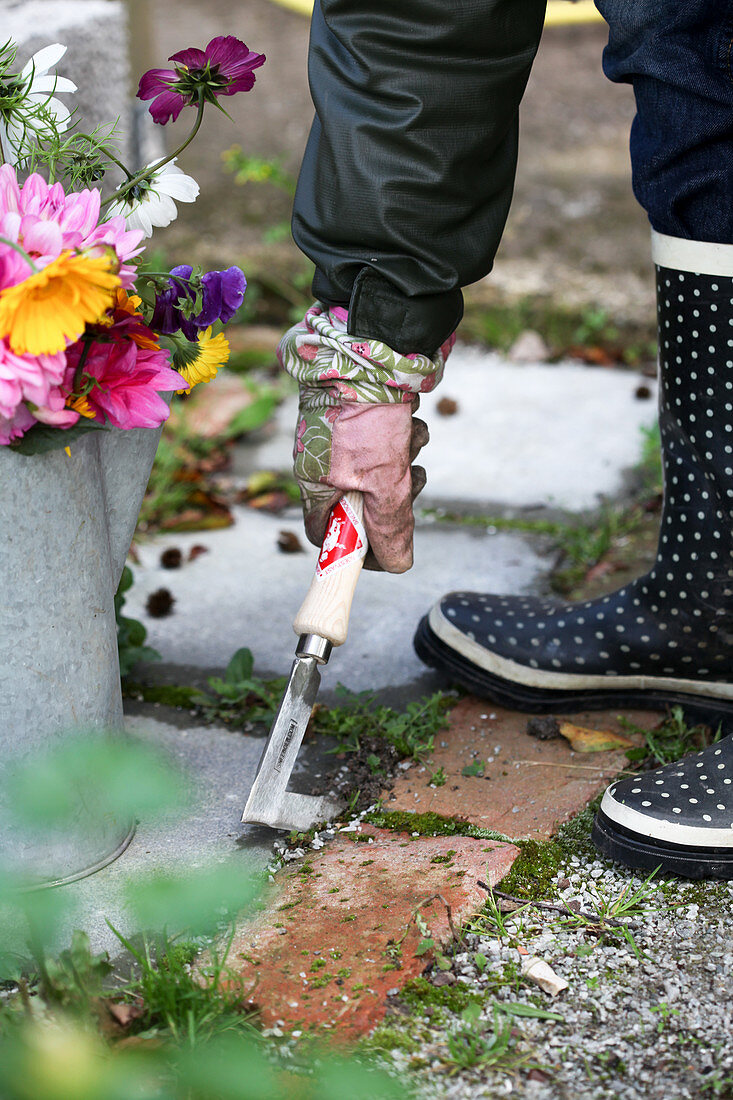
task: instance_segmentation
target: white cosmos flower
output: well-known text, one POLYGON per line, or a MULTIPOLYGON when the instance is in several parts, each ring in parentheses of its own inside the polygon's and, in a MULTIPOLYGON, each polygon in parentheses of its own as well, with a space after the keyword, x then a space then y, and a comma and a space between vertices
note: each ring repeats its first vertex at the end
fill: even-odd
POLYGON ((26 90, 16 109, 0 112, 0 148, 6 161, 17 167, 32 143, 43 138, 45 131, 54 130, 62 134, 68 127, 72 112, 53 93, 74 93, 78 88, 72 81, 49 72, 66 52, 67 47, 58 42, 43 48, 34 54, 21 71, 20 77, 27 85, 26 90))
POLYGON ((153 172, 160 159, 147 166, 152 172, 150 179, 136 188, 134 196, 130 193, 110 205, 108 216, 124 215, 128 230, 138 229, 143 231, 145 237, 150 237, 155 227, 167 227, 177 216, 176 202, 194 202, 200 190, 196 181, 177 167, 174 159, 153 172))

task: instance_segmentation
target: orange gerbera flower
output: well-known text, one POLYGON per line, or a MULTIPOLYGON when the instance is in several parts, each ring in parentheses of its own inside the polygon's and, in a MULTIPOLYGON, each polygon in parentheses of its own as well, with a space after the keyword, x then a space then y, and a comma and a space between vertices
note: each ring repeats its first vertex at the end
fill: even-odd
POLYGON ((121 337, 129 338, 139 348, 149 350, 160 350, 160 344, 157 336, 146 324, 143 314, 138 310, 142 303, 141 298, 135 295, 130 295, 121 287, 117 287, 114 300, 111 308, 100 323, 107 329, 110 335, 116 338, 121 337))
POLYGON ((34 355, 53 354, 62 351, 82 334, 87 324, 99 322, 113 303, 114 292, 121 280, 114 270, 115 256, 107 255, 95 258, 65 250, 40 271, 35 272, 22 282, 0 291, 0 336, 6 336, 13 353, 34 355))

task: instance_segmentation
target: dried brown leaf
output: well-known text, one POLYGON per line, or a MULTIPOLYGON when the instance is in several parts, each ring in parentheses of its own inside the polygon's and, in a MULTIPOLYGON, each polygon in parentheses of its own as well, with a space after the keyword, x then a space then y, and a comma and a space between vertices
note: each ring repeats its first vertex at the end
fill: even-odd
POLYGON ((559 722, 559 733, 568 740, 573 750, 579 752, 595 752, 636 747, 635 742, 620 734, 604 730, 594 730, 578 726, 568 722, 559 722))

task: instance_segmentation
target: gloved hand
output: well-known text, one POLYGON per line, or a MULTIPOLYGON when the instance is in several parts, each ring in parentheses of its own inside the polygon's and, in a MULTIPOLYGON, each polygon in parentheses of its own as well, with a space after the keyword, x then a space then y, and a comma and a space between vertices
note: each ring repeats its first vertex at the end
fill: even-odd
POLYGON ((419 403, 419 393, 431 391, 441 379, 446 358, 455 340, 452 336, 431 359, 424 355, 401 355, 379 341, 351 336, 347 331, 347 310, 315 305, 308 310, 303 321, 287 331, 276 352, 283 368, 300 382, 300 400, 294 452, 294 472, 301 491, 307 537, 320 547, 331 508, 347 490, 358 490, 364 495, 364 522, 370 546, 364 567, 399 573, 411 568, 414 521, 411 504, 426 482, 424 468, 410 465, 429 438, 426 424, 412 415, 419 403))

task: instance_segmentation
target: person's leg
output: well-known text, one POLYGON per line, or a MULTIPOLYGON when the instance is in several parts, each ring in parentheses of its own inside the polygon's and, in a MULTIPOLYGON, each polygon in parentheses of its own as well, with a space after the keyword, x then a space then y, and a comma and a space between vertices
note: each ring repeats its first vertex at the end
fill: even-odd
POLYGON ((609 24, 609 41, 603 56, 604 73, 613 81, 632 84, 638 109, 631 130, 630 146, 634 192, 656 232, 675 237, 707 242, 733 244, 733 0, 618 0, 596 0, 596 5, 609 24))
MULTIPOLYGON (((634 186, 654 225, 653 257, 656 262, 660 358, 660 418, 665 474, 665 497, 657 559, 649 573, 621 590, 581 604, 460 592, 442 599, 420 625, 415 643, 421 657, 474 690, 515 708, 547 712, 606 706, 684 704, 713 717, 733 717, 733 134, 733 85, 726 61, 731 47, 733 0, 674 0, 600 0, 599 5, 612 25, 604 66, 612 79, 633 82, 638 110, 632 134, 634 186)), ((634 866, 664 868, 693 876, 733 877, 733 737, 695 759, 609 788, 594 832, 601 850, 634 866)))
POLYGON ((373 0, 359 4, 342 0, 317 0, 312 21, 309 74, 316 115, 300 174, 294 206, 293 235, 298 245, 316 264, 314 295, 327 306, 349 306, 349 332, 381 340, 397 352, 432 354, 457 326, 462 312, 461 288, 490 271, 511 201, 517 153, 517 112, 541 34, 546 0, 373 0))

